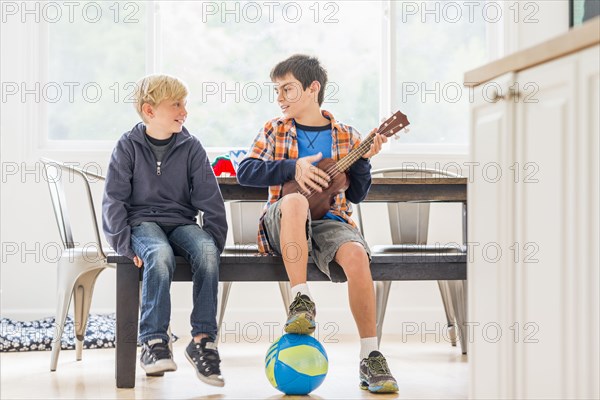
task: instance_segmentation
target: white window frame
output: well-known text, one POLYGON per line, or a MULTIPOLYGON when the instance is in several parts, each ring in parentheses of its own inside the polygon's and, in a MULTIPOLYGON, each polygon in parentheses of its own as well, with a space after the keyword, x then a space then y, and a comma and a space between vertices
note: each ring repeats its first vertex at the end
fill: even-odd
MULTIPOLYGON (((71 156, 76 153, 81 157, 92 158, 104 157, 114 146, 114 140, 83 141, 79 140, 48 140, 47 105, 43 102, 38 105, 29 103, 26 114, 32 117, 32 121, 26 124, 25 132, 32 132, 30 136, 23 135, 24 160, 42 156, 55 157, 71 156)), ((396 94, 392 89, 392 82, 396 82, 395 43, 395 17, 398 5, 394 0, 381 0, 381 66, 379 119, 381 120, 392 113, 392 104, 396 104, 396 94)), ((28 82, 43 82, 47 81, 48 53, 48 24, 42 22, 38 24, 31 24, 26 28, 28 36, 28 51, 23 54, 25 58, 21 62, 28 67, 28 82)), ((160 39, 161 30, 160 19, 160 2, 153 0, 148 0, 146 9, 148 25, 146 37, 146 73, 157 73, 162 57, 162 49, 160 39)), ((457 145, 416 143, 393 148, 387 144, 381 154, 384 158, 393 158, 397 155, 450 155, 464 156, 468 154, 468 145, 455 144, 457 145)), ((506 21, 501 23, 488 25, 487 38, 490 60, 503 56, 506 52, 505 27, 506 21)), ((210 154, 222 154, 230 148, 208 147, 206 151, 210 154)))

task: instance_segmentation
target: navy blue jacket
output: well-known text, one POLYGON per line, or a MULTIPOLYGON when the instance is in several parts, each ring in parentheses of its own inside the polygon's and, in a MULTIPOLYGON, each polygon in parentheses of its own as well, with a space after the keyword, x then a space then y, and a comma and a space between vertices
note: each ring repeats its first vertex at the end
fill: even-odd
POLYGON ((131 131, 122 135, 113 151, 108 169, 103 200, 103 230, 110 245, 120 254, 132 259, 135 255, 131 248, 131 227, 146 221, 169 224, 196 224, 198 212, 202 210, 202 228, 211 235, 220 252, 224 249, 227 232, 227 224, 223 199, 205 150, 198 139, 183 128, 181 132, 175 134, 175 142, 163 158, 161 165, 161 175, 157 174, 156 158, 144 137, 146 126, 139 122, 131 131))

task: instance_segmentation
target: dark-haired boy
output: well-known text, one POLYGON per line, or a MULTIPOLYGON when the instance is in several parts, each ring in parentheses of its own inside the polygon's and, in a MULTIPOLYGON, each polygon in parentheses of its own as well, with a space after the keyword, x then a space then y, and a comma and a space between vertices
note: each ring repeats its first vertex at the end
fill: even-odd
POLYGON ((347 277, 350 307, 361 338, 360 365, 360 387, 376 393, 398 392, 398 386, 388 367, 386 360, 379 351, 376 333, 375 298, 370 268, 369 247, 350 217, 352 212, 349 202, 358 203, 366 197, 371 181, 369 158, 377 154, 387 139, 377 134, 369 151, 349 169, 350 185, 346 192, 338 194, 328 213, 321 220, 312 220, 307 199, 302 194, 294 193, 282 197, 282 184, 295 179, 303 191, 315 190, 320 191, 327 187, 331 177, 327 173, 312 165, 324 157, 339 160, 360 144, 360 135, 354 128, 336 121, 331 113, 321 110, 328 74, 316 58, 303 55, 295 55, 276 65, 271 74, 283 116, 268 121, 255 139, 247 156, 240 164, 237 175, 241 185, 269 188, 269 199, 260 220, 258 240, 260 252, 274 252, 282 255, 292 290, 293 301, 290 305, 285 330, 290 333, 309 334, 314 333, 316 308, 306 283, 309 250, 318 268, 329 276, 329 263, 334 260, 342 267, 347 277))

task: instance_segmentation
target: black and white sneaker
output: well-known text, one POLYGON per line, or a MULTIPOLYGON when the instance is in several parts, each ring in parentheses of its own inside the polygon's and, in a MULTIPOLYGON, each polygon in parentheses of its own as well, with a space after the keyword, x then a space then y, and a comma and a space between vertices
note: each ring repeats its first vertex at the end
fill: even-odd
POLYGON ((163 376, 165 372, 177 370, 177 366, 174 361, 168 343, 166 343, 161 339, 153 339, 142 345, 142 350, 140 360, 140 365, 145 371, 147 376, 163 376))
POLYGON ((225 383, 220 370, 220 362, 221 362, 217 348, 216 343, 208 338, 202 338, 200 343, 195 343, 193 339, 186 348, 185 353, 186 357, 195 368, 197 377, 202 381, 210 385, 221 387, 223 387, 225 383))

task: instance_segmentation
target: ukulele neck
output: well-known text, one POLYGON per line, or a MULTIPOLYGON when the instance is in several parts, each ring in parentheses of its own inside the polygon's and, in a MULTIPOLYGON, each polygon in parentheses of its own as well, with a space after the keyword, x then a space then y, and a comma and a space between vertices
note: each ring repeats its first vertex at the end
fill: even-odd
POLYGON ((374 137, 373 135, 369 135, 364 141, 362 141, 358 147, 354 149, 343 158, 336 162, 336 166, 339 172, 343 172, 349 169, 360 157, 368 152, 371 145, 373 143, 374 137))

